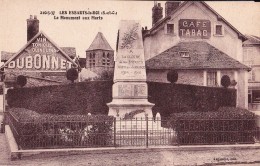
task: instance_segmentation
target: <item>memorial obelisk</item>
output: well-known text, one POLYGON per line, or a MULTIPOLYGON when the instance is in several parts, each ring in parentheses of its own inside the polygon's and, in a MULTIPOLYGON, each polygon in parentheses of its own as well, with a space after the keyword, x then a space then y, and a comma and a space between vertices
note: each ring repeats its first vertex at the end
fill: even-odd
POLYGON ((147 116, 149 117, 153 117, 152 110, 153 104, 148 101, 148 89, 146 81, 146 74, 143 43, 140 22, 135 20, 122 20, 119 25, 118 48, 117 54, 115 59, 114 80, 112 95, 113 99, 112 102, 107 104, 109 108, 109 115, 121 118, 126 119, 137 117, 143 117, 147 116))

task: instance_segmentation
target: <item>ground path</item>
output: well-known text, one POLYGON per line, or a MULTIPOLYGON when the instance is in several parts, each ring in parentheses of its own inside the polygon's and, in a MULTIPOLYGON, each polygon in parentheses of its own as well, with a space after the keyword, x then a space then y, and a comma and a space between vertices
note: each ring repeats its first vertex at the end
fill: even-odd
POLYGON ((24 165, 33 166, 37 165, 64 166, 75 166, 79 165, 96 166, 133 166, 137 165, 142 166, 160 166, 183 165, 206 165, 210 163, 223 163, 228 162, 230 166, 233 162, 240 165, 260 165, 260 149, 236 150, 215 150, 193 151, 183 151, 164 150, 157 152, 135 153, 108 154, 87 154, 58 156, 56 157, 34 156, 30 157, 20 160, 10 161, 8 148, 4 134, 0 134, 0 165, 24 165))

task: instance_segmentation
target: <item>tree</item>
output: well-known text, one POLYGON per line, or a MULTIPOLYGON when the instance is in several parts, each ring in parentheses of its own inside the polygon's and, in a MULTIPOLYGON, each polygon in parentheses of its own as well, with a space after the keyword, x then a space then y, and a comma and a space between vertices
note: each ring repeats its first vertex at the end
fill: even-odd
POLYGON ((223 77, 222 75, 221 81, 221 85, 226 88, 231 84, 230 77, 228 75, 224 75, 223 77))
POLYGON ((17 75, 16 82, 17 84, 22 87, 26 85, 27 81, 27 78, 25 76, 21 75, 19 75, 18 77, 17 75))
POLYGON ((167 80, 172 83, 173 83, 177 82, 178 78, 178 74, 177 71, 173 70, 172 70, 168 72, 167 75, 167 80))
POLYGON ((76 68, 69 68, 71 69, 67 70, 66 74, 67 80, 70 80, 73 84, 74 82, 78 77, 78 72, 76 68))

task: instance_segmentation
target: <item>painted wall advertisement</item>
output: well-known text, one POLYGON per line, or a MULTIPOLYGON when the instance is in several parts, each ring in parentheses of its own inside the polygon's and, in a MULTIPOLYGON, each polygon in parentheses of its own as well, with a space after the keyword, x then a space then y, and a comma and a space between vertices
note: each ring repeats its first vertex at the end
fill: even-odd
POLYGON ((211 36, 211 23, 209 20, 193 19, 180 19, 179 22, 179 37, 182 38, 194 38, 209 39, 211 36))

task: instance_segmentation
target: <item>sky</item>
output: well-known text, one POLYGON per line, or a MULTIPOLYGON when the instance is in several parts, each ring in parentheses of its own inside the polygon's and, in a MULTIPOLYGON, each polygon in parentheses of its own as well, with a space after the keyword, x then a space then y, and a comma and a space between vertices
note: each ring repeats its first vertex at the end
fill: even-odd
MULTIPOLYGON (((118 1, 100 0, 98 1, 78 0, 0 0, 0 51, 18 52, 27 42, 27 26, 26 19, 28 19, 30 15, 36 15, 40 22, 40 30, 44 32, 53 41, 60 47, 75 47, 77 54, 81 57, 85 57, 85 50, 88 48, 98 32, 101 31, 113 49, 115 50, 117 34, 120 20, 140 20, 142 27, 147 26, 150 30, 152 22, 152 8, 155 1, 118 1), (53 15, 42 14, 39 12, 50 11, 55 11, 55 16, 61 16, 60 12, 65 11, 83 11, 113 11, 118 13, 115 15, 104 15, 102 20, 55 20, 53 15)), ((260 3, 244 1, 205 1, 210 6, 237 29, 243 34, 250 34, 260 36, 260 3)), ((164 9, 165 1, 158 1, 164 9)), ((62 16, 74 16, 72 15, 68 15, 62 14, 62 16)))

